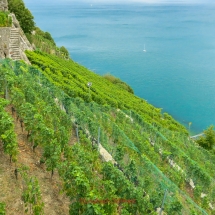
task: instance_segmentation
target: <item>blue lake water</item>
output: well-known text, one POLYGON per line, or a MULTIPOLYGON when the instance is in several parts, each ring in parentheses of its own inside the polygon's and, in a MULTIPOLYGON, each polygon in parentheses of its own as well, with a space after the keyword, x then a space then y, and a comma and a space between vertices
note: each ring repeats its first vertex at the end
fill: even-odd
POLYGON ((104 74, 109 73, 120 78, 131 86, 134 90, 136 95, 145 99, 152 104, 160 108, 169 113, 179 121, 188 126, 188 122, 192 122, 192 129, 194 133, 200 132, 211 124, 215 124, 215 11, 215 5, 162 4, 160 5, 138 4, 102 4, 78 3, 73 1, 63 0, 59 2, 51 1, 50 2, 25 0, 26 5, 32 12, 35 18, 36 23, 42 30, 50 32, 54 38, 58 46, 64 46, 68 48, 72 59, 99 74, 104 74), (146 52, 143 51, 145 43, 146 52))

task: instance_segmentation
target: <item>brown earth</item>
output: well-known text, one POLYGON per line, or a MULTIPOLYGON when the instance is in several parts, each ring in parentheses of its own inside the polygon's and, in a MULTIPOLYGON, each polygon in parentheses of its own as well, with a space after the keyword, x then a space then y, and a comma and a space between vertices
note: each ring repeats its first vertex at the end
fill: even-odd
MULTIPOLYGON (((47 172, 45 166, 38 164, 43 150, 39 147, 36 148, 35 152, 33 152, 31 144, 27 140, 27 132, 21 128, 20 122, 16 120, 16 114, 13 116, 15 128, 15 132, 17 135, 17 139, 19 147, 19 152, 17 164, 17 168, 24 165, 29 167, 29 176, 36 176, 39 182, 40 188, 42 195, 42 199, 44 203, 44 215, 65 215, 69 214, 69 206, 70 202, 66 195, 61 192, 62 188, 62 182, 59 177, 57 172, 55 172, 53 178, 50 177, 50 172, 47 172)), ((24 203, 21 198, 23 190, 22 179, 18 172, 18 179, 17 181, 14 172, 15 168, 15 164, 10 162, 8 155, 4 154, 2 144, 0 144, 0 202, 6 203, 6 215, 24 215, 25 213, 24 203)), ((73 134, 69 144, 71 144, 77 141, 77 140, 73 134)), ((5 109, 12 115, 11 110, 11 106, 9 106, 5 109)), ((74 134, 74 130, 72 133, 74 134)))

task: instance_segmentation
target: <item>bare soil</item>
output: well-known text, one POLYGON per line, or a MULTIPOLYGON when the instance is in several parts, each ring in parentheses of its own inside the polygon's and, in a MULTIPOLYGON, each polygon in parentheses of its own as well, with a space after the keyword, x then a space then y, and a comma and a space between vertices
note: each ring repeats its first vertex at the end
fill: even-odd
MULTIPOLYGON (((53 177, 51 180, 51 173, 46 171, 45 165, 40 165, 39 161, 42 154, 42 149, 39 147, 36 148, 35 152, 33 152, 31 144, 27 139, 27 132, 21 128, 20 122, 16 118, 16 114, 12 115, 11 110, 11 106, 9 106, 5 109, 10 113, 14 120, 15 131, 19 147, 19 152, 17 164, 17 168, 24 165, 29 167, 29 177, 35 175, 39 182, 40 188, 42 195, 42 199, 44 203, 44 211, 45 215, 69 215, 69 206, 70 202, 66 195, 62 193, 62 182, 59 177, 57 172, 55 172, 53 177)), ((15 164, 10 162, 8 155, 4 154, 2 145, 0 142, 0 202, 6 203, 6 215, 24 215, 24 203, 21 198, 23 190, 22 178, 18 172, 18 179, 17 181, 14 172, 15 168, 15 164)), ((73 138, 72 137, 69 144, 72 144, 73 141, 77 141, 72 134, 73 138)))

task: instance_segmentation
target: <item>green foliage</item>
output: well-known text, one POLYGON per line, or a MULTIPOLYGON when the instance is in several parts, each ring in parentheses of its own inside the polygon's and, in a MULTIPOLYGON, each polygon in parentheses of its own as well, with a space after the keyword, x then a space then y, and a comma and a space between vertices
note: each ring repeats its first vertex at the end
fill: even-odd
POLYGON ((55 46, 55 44, 54 40, 49 32, 44 32, 44 36, 43 37, 48 40, 51 41, 55 46))
POLYGON ((69 57, 69 53, 67 49, 63 46, 61 48, 60 46, 60 51, 68 58, 69 57))
POLYGON ((60 146, 57 142, 56 140, 51 140, 49 145, 46 145, 44 148, 44 153, 43 155, 46 160, 45 162, 47 167, 47 168, 48 171, 52 171, 52 177, 54 172, 53 172, 56 167, 57 169, 57 166, 60 160, 61 151, 61 147, 60 146))
POLYGON ((53 54, 61 58, 68 59, 69 57, 69 53, 67 49, 63 46, 59 48, 60 47, 57 47, 55 42, 50 33, 49 32, 45 32, 40 29, 41 28, 36 27, 34 32, 32 33, 34 34, 28 34, 26 35, 31 43, 35 45, 38 51, 39 50, 40 50, 49 54, 53 54))
POLYGON ((6 215, 5 208, 5 203, 0 202, 0 215, 6 215))
POLYGON ((102 77, 90 71, 76 63, 71 60, 65 60, 52 55, 47 54, 40 52, 33 52, 27 51, 26 53, 28 57, 32 64, 41 69, 51 82, 55 84, 61 88, 67 94, 72 97, 80 97, 86 101, 94 101, 101 105, 109 105, 116 108, 125 109, 129 109, 134 111, 138 113, 147 121, 167 128, 171 130, 178 131, 183 133, 188 134, 188 133, 184 126, 175 121, 170 115, 166 114, 164 118, 163 118, 161 113, 161 109, 156 108, 124 89, 102 77), (89 93, 89 89, 87 85, 88 81, 93 82, 89 93))
POLYGON ((44 203, 42 202, 42 198, 40 189, 38 181, 36 177, 29 177, 27 173, 21 169, 20 168, 20 172, 23 178, 24 184, 24 188, 22 196, 22 199, 24 203, 25 207, 25 213, 27 213, 35 215, 43 215, 44 213, 44 203))
POLYGON ((26 8, 24 2, 21 0, 8 0, 8 7, 11 13, 12 11, 16 16, 24 33, 31 33, 34 29, 35 27, 34 18, 30 11, 26 8))
POLYGON ((211 125, 209 128, 204 131, 204 136, 202 136, 196 141, 199 145, 208 150, 212 150, 214 148, 215 144, 215 133, 214 126, 211 125))
POLYGON ((9 102, 4 99, 0 98, 0 141, 2 141, 3 145, 4 152, 10 156, 10 160, 16 161, 18 152, 18 144, 16 140, 16 136, 14 132, 14 125, 12 119, 9 115, 5 110, 5 108, 8 103, 9 102))
POLYGON ((50 33, 49 32, 45 32, 43 31, 38 27, 36 27, 35 30, 35 34, 40 36, 46 40, 47 40, 52 43, 52 44, 56 46, 55 42, 50 33))
POLYGON ((31 44, 33 43, 32 34, 28 33, 25 33, 26 36, 28 40, 31 44))
POLYGON ((39 35, 43 37, 44 37, 44 33, 45 35, 44 31, 42 31, 39 27, 35 27, 35 34, 39 35))
POLYGON ((8 17, 8 13, 4 12, 1 12, 0 10, 0 27, 11 27, 12 23, 12 21, 11 17, 8 17))
MULTIPOLYGON (((56 67, 46 67, 44 75, 38 70, 23 63, 4 60, 0 72, 0 90, 8 93, 10 100, 19 116, 23 120, 25 130, 30 134, 29 141, 34 148, 38 145, 43 149, 43 156, 40 160, 45 163, 49 171, 58 171, 63 183, 63 189, 71 201, 70 214, 123 214, 155 214, 155 209, 161 206, 164 192, 168 188, 164 209, 166 214, 206 214, 202 207, 210 214, 209 202, 213 203, 215 190, 214 182, 215 168, 213 162, 214 158, 211 154, 189 141, 184 130, 172 131, 158 122, 166 121, 175 123, 169 115, 165 115, 165 119, 159 119, 158 110, 148 104, 146 107, 147 111, 139 114, 134 110, 120 110, 107 104, 103 106, 94 102, 85 102, 81 97, 73 98, 49 82, 49 76, 45 72, 51 74, 56 67), (190 189, 185 184, 190 178, 207 193, 207 199, 201 202, 200 190, 195 191, 194 196, 189 197, 190 189), (109 152, 117 163, 102 162, 97 143, 99 134, 99 143, 109 152), (78 128, 79 143, 70 142, 72 128, 78 128), (116 199, 134 200, 133 204, 123 203, 115 203, 116 199), (175 166, 170 166, 170 159, 174 160, 175 166), (179 170, 176 164, 182 169, 179 170), (105 199, 106 203, 102 203, 105 199)), ((33 208, 30 193, 32 183, 37 188, 30 176, 26 182, 31 185, 26 190, 25 198, 28 209, 33 208)), ((79 78, 81 73, 86 74, 80 68, 79 72, 73 73, 73 83, 79 78)), ((63 74, 67 74, 65 65, 61 65, 62 69, 58 68, 63 74)), ((112 87, 122 93, 121 89, 112 87)), ((101 87, 103 93, 106 88, 101 87)), ((104 80, 103 84, 110 83, 104 80)), ((131 94, 125 91, 126 96, 131 94)), ((3 100, 4 105, 9 103, 3 100)), ((66 62, 58 59, 58 62, 66 62)), ((57 85, 61 86, 57 81, 57 85)))
POLYGON ((109 74, 105 74, 107 75, 104 75, 104 78, 108 80, 112 83, 129 92, 133 94, 134 94, 134 92, 132 88, 126 83, 120 80, 120 79, 113 76, 109 74))

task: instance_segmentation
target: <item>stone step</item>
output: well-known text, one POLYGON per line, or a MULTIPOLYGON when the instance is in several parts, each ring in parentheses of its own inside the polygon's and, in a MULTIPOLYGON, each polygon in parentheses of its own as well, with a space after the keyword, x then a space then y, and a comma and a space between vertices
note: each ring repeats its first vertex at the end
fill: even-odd
POLYGON ((15 43, 10 43, 10 46, 13 47, 19 47, 19 44, 15 43))
POLYGON ((13 60, 21 60, 21 57, 12 57, 13 60))
POLYGON ((19 33, 19 30, 13 30, 11 29, 10 33, 19 33))
POLYGON ((11 51, 19 51, 19 48, 15 47, 10 47, 11 51))
POLYGON ((20 53, 18 49, 16 50, 11 50, 12 55, 13 54, 16 53, 20 53))
POLYGON ((12 54, 19 53, 20 53, 19 50, 15 50, 17 51, 13 50, 12 53, 12 54))

